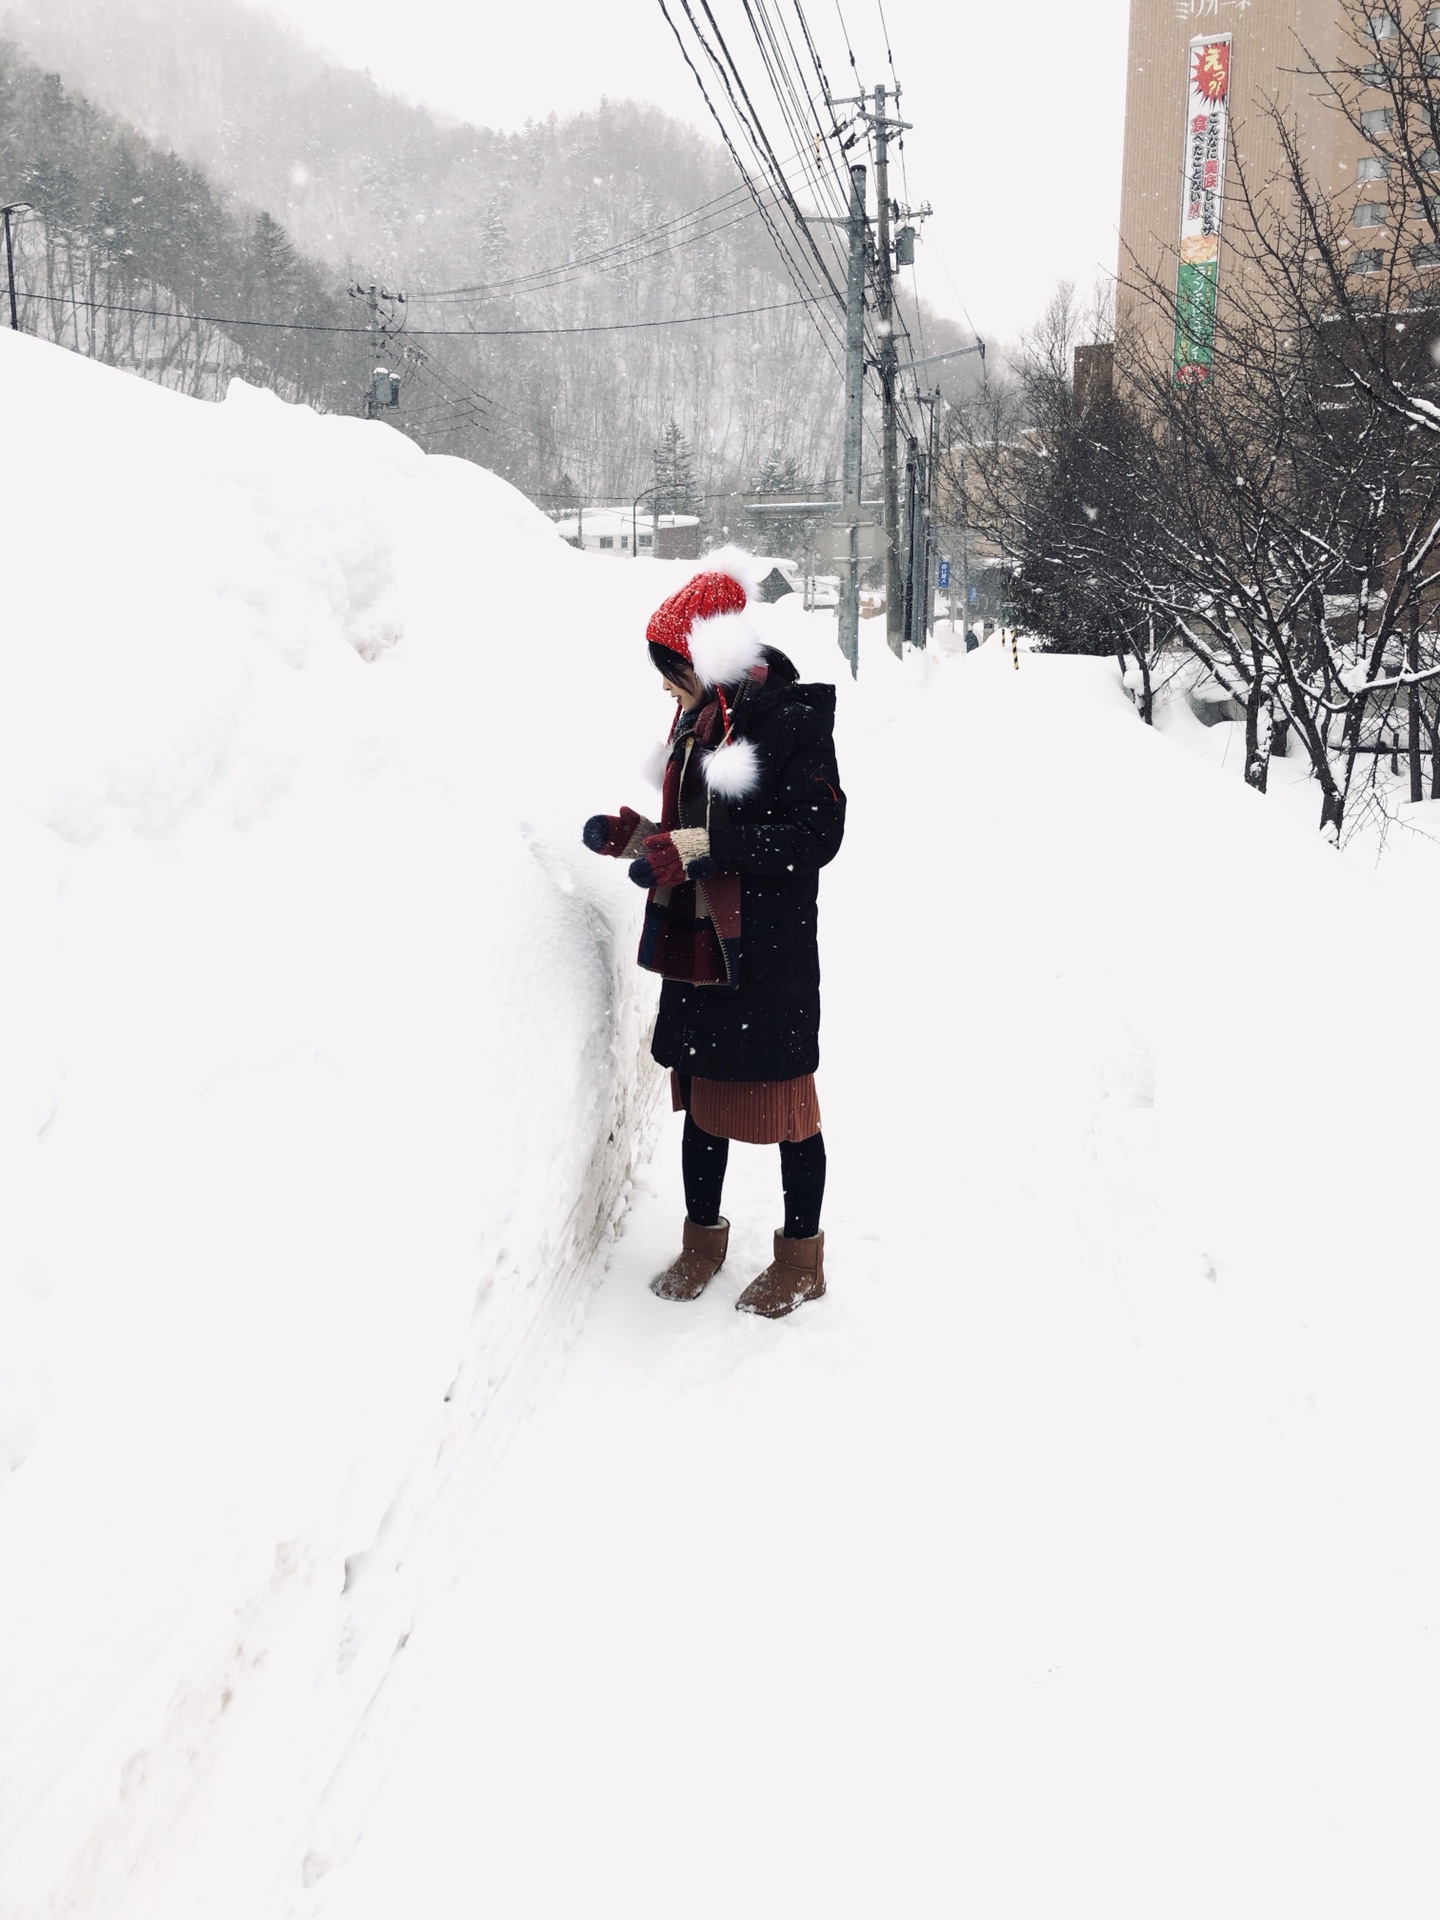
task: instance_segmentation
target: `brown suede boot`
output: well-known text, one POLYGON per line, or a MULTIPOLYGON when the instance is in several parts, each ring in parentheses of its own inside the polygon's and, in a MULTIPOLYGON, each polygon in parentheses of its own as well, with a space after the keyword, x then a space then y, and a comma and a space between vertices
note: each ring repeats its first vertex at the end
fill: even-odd
POLYGON ((651 1290, 660 1298, 677 1301, 690 1301, 698 1298, 725 1260, 728 1247, 729 1221, 722 1218, 716 1227, 698 1226, 687 1217, 684 1223, 681 1252, 665 1271, 650 1281, 651 1290))
POLYGON ((777 1231, 774 1236, 774 1260, 744 1291, 736 1302, 737 1310, 774 1318, 784 1317, 801 1305, 824 1294, 826 1290, 823 1265, 824 1233, 808 1239, 787 1239, 777 1231))

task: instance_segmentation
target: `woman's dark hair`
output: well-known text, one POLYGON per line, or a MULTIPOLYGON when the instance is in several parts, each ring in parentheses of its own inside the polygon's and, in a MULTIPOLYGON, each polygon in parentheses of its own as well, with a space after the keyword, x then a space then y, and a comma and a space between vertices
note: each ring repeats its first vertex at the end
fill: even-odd
POLYGON ((649 656, 657 670, 674 685, 681 687, 688 693, 694 690, 698 683, 692 666, 682 655, 655 642, 647 642, 649 656))

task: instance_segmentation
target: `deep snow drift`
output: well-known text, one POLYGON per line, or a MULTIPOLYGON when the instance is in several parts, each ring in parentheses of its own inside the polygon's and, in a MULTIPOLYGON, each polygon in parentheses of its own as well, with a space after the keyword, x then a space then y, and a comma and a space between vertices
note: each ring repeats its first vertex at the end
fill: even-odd
POLYGON ((469 464, 426 457, 389 429, 318 417, 236 384, 225 406, 203 406, 9 333, 3 343, 11 491, 0 760, 7 938, 3 945, 4 1262, 0 1277, 0 1751, 0 1913, 103 1912, 130 1877, 177 1842, 175 1827, 223 1750, 259 1741, 277 1841, 317 1797, 342 1742, 403 1633, 407 1603, 384 1570, 477 1425, 513 1418, 573 1312, 597 1235, 619 1202, 656 1088, 641 1045, 649 1003, 630 963, 640 901, 604 892, 573 823, 596 803, 594 768, 638 766, 669 714, 639 662, 617 682, 615 639, 654 590, 583 562, 513 490, 469 464), (291 1687, 303 1689, 318 1741, 293 1741, 291 1687))
MULTIPOLYGON (((3 346, 31 491, 15 505, 19 610, 4 642, 3 849, 16 938, 6 948, 4 1455, 0 1505, 0 1912, 104 1920, 375 1920, 426 1913, 697 1915, 1429 1913, 1436 1877, 1434 1094, 1438 1043, 1411 986, 1440 929, 1427 869, 1373 873, 1134 720, 1106 663, 981 654, 891 663, 871 622, 858 687, 842 680, 839 740, 852 832, 822 888, 830 1296, 777 1327, 731 1311, 778 1215, 772 1152, 735 1150, 730 1264, 694 1308, 647 1294, 678 1225, 677 1139, 643 1055, 651 988, 630 967, 640 896, 577 842, 586 812, 646 798, 635 770, 664 718, 638 635, 667 570, 582 558, 497 480, 360 423, 318 419, 245 391, 207 409, 12 338, 3 346)), ((838 678, 832 624, 784 602, 765 617, 807 670, 838 678)))

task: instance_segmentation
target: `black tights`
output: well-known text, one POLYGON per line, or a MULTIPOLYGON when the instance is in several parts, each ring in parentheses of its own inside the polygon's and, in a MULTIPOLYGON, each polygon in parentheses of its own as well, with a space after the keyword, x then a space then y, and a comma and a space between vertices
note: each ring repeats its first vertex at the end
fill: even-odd
MULTIPOLYGON (((781 1173, 785 1208, 784 1236, 788 1238, 810 1238, 818 1234, 826 1173, 826 1159, 823 1136, 818 1132, 804 1142, 780 1142, 781 1173)), ((698 1226, 718 1225, 730 1141, 702 1131, 687 1111, 682 1138, 682 1169, 688 1217, 698 1226)))

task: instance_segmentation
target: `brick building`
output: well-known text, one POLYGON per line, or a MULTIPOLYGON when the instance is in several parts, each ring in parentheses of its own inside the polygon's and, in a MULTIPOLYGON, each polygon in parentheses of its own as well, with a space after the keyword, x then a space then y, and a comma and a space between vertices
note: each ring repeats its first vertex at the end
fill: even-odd
MULTIPOLYGON (((1327 68, 1362 59, 1339 0, 1131 0, 1116 327, 1136 330, 1161 352, 1172 353, 1179 378, 1207 378, 1207 306, 1226 299, 1227 278, 1252 270, 1235 246, 1244 212, 1237 202, 1236 159, 1253 191, 1275 176, 1282 162, 1279 141, 1267 107, 1272 99, 1298 126, 1301 150, 1322 193, 1359 193, 1359 221, 1380 220, 1365 209, 1365 181, 1383 179, 1378 156, 1325 98, 1323 84, 1305 72, 1308 56, 1327 68), (1151 276, 1178 298, 1178 328, 1142 291, 1151 276)), ((1395 28, 1392 15, 1377 11, 1371 19, 1379 53, 1395 28)), ((1359 102, 1383 116, 1386 95, 1378 90, 1359 102)), ((1353 247, 1364 252, 1364 226, 1353 234, 1353 247)))

